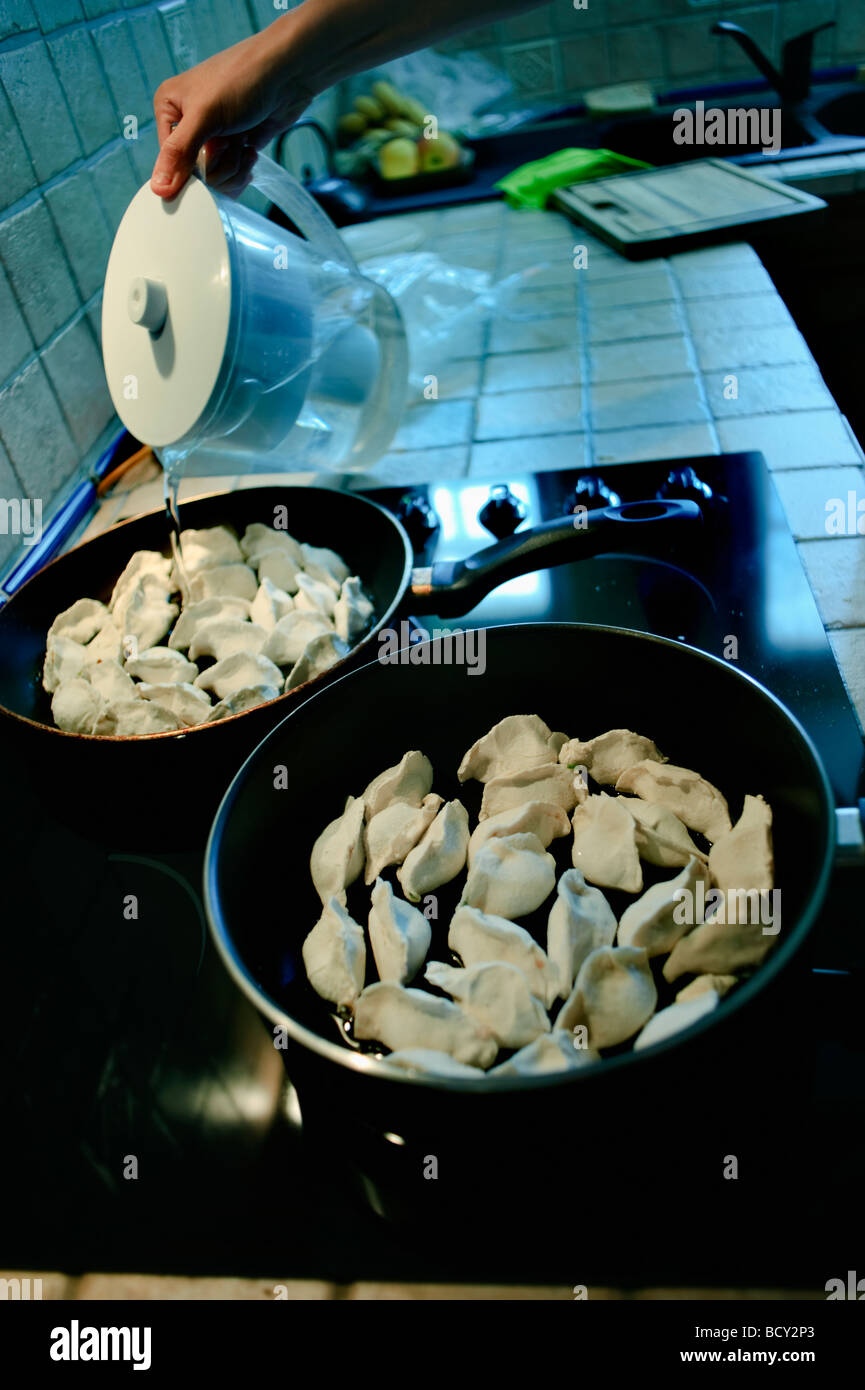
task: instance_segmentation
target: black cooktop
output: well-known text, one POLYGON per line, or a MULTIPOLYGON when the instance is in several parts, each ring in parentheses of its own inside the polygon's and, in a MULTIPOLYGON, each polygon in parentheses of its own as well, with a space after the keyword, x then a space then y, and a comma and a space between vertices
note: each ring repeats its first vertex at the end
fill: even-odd
MULTIPOLYGON (((437 1232, 389 1225, 369 1210, 346 1155, 314 1148, 303 1131, 296 1098, 265 1028, 225 974, 207 935, 200 896, 202 852, 146 855, 121 838, 104 845, 59 825, 44 807, 51 788, 7 784, 2 809, 5 856, 2 1105, 6 1124, 0 1167, 6 1199, 0 1232, 0 1266, 68 1271, 113 1270, 322 1278, 573 1283, 573 1256, 545 1223, 506 1243, 441 1241, 437 1232)), ((509 489, 494 510, 499 532, 518 522, 512 503, 531 523, 605 500, 690 495, 704 507, 704 524, 656 556, 602 557, 511 581, 459 621, 423 618, 426 629, 544 619, 612 623, 679 639, 737 662, 789 705, 819 746, 839 805, 855 805, 863 764, 862 740, 769 474, 760 455, 740 455, 611 466, 595 479, 578 470, 370 491, 369 495, 407 516, 420 563, 465 556, 493 539, 478 518, 494 483, 509 489)), ((801 1113, 765 1126, 766 1171, 772 1173, 771 1205, 795 1203, 797 1240, 783 1250, 756 1239, 745 1256, 738 1242, 675 1241, 600 1258, 593 1276, 608 1281, 821 1283, 839 1271, 814 1261, 855 1260, 850 1224, 864 1156, 858 1122, 865 1096, 865 1045, 861 1039, 862 871, 838 871, 816 934, 816 965, 808 1019, 790 1018, 791 1046, 804 1028, 817 1042, 817 1083, 801 1097, 801 1113)), ((117 825, 127 790, 118 788, 117 825)))

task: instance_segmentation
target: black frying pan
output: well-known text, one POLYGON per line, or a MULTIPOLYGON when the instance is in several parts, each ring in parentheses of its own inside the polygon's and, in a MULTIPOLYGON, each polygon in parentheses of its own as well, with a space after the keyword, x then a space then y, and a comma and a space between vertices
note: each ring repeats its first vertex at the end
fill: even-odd
MULTIPOLYGON (((205 872, 206 907, 213 936, 231 973, 270 1027, 286 1029, 283 1056, 303 1109, 351 1149, 376 1191, 400 1181, 415 1201, 446 1190, 455 1201, 489 1189, 493 1176, 541 1162, 546 1181, 557 1164, 563 1184, 588 1170, 594 1183, 607 1160, 632 1164, 636 1182, 644 1175, 646 1133, 655 1136, 665 1104, 674 1108, 672 1140, 690 1149, 701 1120, 738 1117, 746 1095, 777 1112, 808 1049, 791 987, 828 884, 833 858, 835 809, 825 771, 805 731, 773 695, 730 664, 675 642, 619 629, 579 625, 528 624, 486 631, 486 671, 471 675, 464 666, 372 663, 316 693, 273 730, 236 775, 219 809, 209 840, 205 872), (574 1073, 519 1080, 456 1081, 408 1075, 350 1050, 340 1039, 337 1023, 306 981, 300 946, 321 912, 307 867, 313 840, 353 794, 410 748, 421 748, 433 761, 435 792, 464 800, 474 826, 482 790, 477 783, 458 784, 455 772, 463 752, 496 722, 511 713, 538 713, 553 729, 586 739, 615 726, 650 735, 672 762, 696 769, 725 792, 735 821, 746 793, 762 793, 773 807, 777 881, 782 893, 782 923, 776 946, 762 965, 687 1036, 574 1073), (451 1184, 418 1184, 422 1155, 435 1154, 451 1184), (273 768, 282 763, 293 769, 290 788, 275 790, 273 768)), ((462 879, 440 891, 430 959, 450 960, 445 937, 462 879)), ((365 923, 369 892, 359 883, 348 889, 348 910, 365 923)), ((544 943, 549 902, 524 923, 544 943)), ((566 839, 552 844, 560 872, 568 866, 566 839)), ((617 917, 632 898, 610 894, 617 917)), ((678 1184, 684 1160, 681 1146, 674 1171, 678 1184)))
POLYGON ((241 533, 251 521, 273 523, 275 507, 288 507, 290 531, 300 540, 335 549, 362 580, 375 605, 375 623, 349 656, 328 672, 269 703, 218 722, 180 731, 133 738, 101 738, 65 733, 52 726, 49 697, 40 686, 46 634, 55 616, 81 596, 106 600, 133 551, 147 548, 169 554, 167 522, 161 509, 127 521, 61 555, 28 581, 0 612, 0 738, 7 762, 18 759, 20 772, 42 788, 56 812, 86 833, 104 834, 107 822, 113 832, 167 847, 202 839, 231 774, 266 732, 312 691, 376 652, 379 631, 411 613, 465 614, 496 585, 527 571, 617 549, 654 550, 663 546, 671 529, 700 519, 693 502, 631 503, 590 513, 585 529, 575 527, 573 516, 525 530, 461 562, 413 571, 410 543, 400 523, 380 506, 354 494, 317 487, 266 487, 204 497, 180 505, 181 524, 192 529, 228 524, 241 533))

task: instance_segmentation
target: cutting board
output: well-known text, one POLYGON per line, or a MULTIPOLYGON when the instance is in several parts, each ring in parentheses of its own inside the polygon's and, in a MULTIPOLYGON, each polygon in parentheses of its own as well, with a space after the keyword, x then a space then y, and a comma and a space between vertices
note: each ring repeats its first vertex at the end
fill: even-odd
POLYGON ((765 220, 824 209, 827 203, 813 195, 724 160, 708 159, 615 175, 557 190, 550 198, 553 205, 631 259, 661 255, 741 234, 743 229, 765 220))

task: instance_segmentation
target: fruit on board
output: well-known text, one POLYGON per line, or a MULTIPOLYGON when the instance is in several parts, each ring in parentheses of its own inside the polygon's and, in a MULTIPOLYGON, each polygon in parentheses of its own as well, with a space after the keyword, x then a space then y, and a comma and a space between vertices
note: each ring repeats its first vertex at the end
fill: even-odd
POLYGON ((421 102, 411 97, 403 97, 403 109, 402 113, 405 118, 417 125, 422 126, 430 113, 424 107, 421 102))
POLYGON ((378 157, 379 170, 383 178, 392 180, 410 177, 418 172, 420 165, 420 158, 417 145, 411 140, 405 137, 395 137, 381 147, 378 157))
POLYGON ((367 119, 361 112, 353 111, 342 116, 338 123, 338 131, 340 135, 349 139, 353 139, 364 133, 367 127, 367 119))
POLYGON ((454 137, 447 132, 440 130, 437 136, 429 139, 422 137, 418 142, 418 147, 421 169, 425 172, 433 172, 454 167, 459 164, 461 157, 461 149, 454 137))
POLYGON ((412 139, 416 139, 418 134, 417 127, 406 119, 398 117, 391 117, 385 121, 385 128, 389 131, 395 134, 405 136, 412 139))
POLYGON ((380 104, 388 114, 395 116, 401 116, 403 112, 404 99, 394 86, 389 82, 380 79, 372 85, 372 95, 380 104))

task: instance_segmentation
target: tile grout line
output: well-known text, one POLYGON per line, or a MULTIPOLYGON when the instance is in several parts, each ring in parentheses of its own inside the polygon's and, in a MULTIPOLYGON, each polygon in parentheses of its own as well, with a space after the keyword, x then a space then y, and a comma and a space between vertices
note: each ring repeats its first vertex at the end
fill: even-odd
POLYGON ((674 301, 681 324, 689 359, 693 365, 701 401, 707 410, 710 435, 717 454, 723 453, 716 421, 712 410, 704 377, 698 361, 688 316, 685 307, 685 301, 676 271, 670 259, 667 258, 667 267, 674 293, 674 301))
MULTIPOLYGON (((576 310, 577 336, 575 346, 579 361, 579 367, 582 386, 581 409, 581 420, 585 440, 586 463, 590 471, 597 465, 592 414, 591 347, 589 336, 590 307, 585 285, 578 281, 576 310)), ((589 275, 591 266, 592 242, 582 243, 576 245, 586 244, 588 251, 589 275)), ((585 229, 581 227, 577 230, 585 233, 585 229)))
MULTIPOLYGON (((91 171, 102 158, 122 147, 128 150, 132 142, 121 134, 113 137, 91 153, 85 154, 71 162, 62 170, 39 183, 0 212, 0 224, 35 205, 49 193, 79 173, 91 171)), ((139 126, 139 135, 148 134, 157 127, 154 118, 139 126)))

